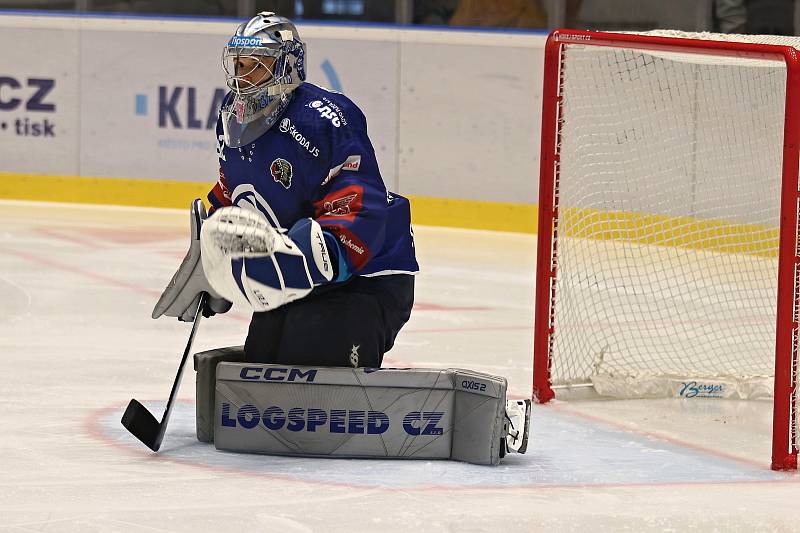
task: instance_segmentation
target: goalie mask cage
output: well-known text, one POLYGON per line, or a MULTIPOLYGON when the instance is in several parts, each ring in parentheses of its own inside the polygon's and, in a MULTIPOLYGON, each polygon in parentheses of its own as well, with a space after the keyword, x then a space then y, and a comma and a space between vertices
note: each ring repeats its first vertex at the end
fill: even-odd
POLYGON ((534 400, 545 403, 562 391, 590 385, 600 394, 621 397, 703 396, 741 398, 773 397, 772 469, 796 469, 797 423, 798 245, 798 131, 800 112, 799 38, 655 32, 637 34, 560 30, 552 32, 545 48, 534 353, 534 400))

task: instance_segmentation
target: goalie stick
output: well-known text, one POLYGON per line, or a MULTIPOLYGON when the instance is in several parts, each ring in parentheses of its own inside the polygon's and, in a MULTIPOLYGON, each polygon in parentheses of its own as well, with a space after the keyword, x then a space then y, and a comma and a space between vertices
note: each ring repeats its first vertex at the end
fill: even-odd
POLYGON ((199 303, 194 315, 193 325, 172 388, 161 422, 156 419, 142 404, 135 399, 131 399, 121 420, 122 425, 132 434, 154 452, 159 451, 172 410, 186 361, 189 355, 208 296, 206 293, 202 293, 199 303))

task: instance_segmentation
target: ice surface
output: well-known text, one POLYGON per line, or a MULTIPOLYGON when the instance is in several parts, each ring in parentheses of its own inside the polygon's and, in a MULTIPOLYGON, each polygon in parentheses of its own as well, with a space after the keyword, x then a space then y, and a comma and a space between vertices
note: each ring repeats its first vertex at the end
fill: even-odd
MULTIPOLYGON (((3 383, 0 394, 0 531, 460 531, 639 531, 643 530, 800 531, 800 476, 768 470, 771 405, 767 402, 661 400, 560 402, 533 408, 531 446, 525 456, 511 456, 497 468, 442 461, 304 459, 225 453, 195 441, 193 372, 188 371, 161 453, 153 454, 124 431, 118 420, 131 396, 143 400, 157 415, 162 411, 190 326, 171 319, 150 320, 151 306, 181 260, 188 242, 188 212, 5 202, 0 204, 0 348, 3 383)), ((422 274, 418 277, 416 309, 384 366, 465 367, 508 376, 513 397, 526 397, 530 391, 535 240, 532 236, 415 227, 422 274)), ((248 315, 234 311, 201 323, 194 351, 241 343, 247 330, 248 315)))

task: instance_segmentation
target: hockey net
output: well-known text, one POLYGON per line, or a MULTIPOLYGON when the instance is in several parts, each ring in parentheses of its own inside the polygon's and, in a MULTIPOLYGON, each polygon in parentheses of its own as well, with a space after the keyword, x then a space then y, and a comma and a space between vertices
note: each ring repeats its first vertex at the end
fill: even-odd
POLYGON ((541 402, 570 389, 591 386, 598 394, 628 398, 683 396, 775 399, 773 468, 792 468, 797 455, 796 384, 797 311, 798 107, 796 60, 792 47, 800 47, 799 38, 656 32, 634 35, 560 30, 551 34, 546 52, 543 118, 534 381, 534 393, 541 402))

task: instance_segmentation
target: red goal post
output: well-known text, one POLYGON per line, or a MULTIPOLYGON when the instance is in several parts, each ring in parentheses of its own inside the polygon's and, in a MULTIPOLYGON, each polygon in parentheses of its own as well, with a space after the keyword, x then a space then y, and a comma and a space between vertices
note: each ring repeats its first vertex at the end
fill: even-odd
MULTIPOLYGON (((663 285, 668 291, 684 282, 676 278, 670 288, 671 265, 697 272, 710 272, 726 282, 690 280, 693 287, 701 287, 708 309, 716 309, 711 299, 720 298, 722 308, 729 303, 734 278, 745 264, 776 258, 775 301, 770 298, 772 287, 760 291, 767 295, 757 306, 774 306, 773 338, 769 350, 774 353, 774 397, 772 469, 783 470, 797 468, 797 356, 800 285, 798 238, 798 160, 800 153, 800 66, 797 49, 786 44, 791 39, 771 38, 765 42, 738 42, 737 37, 691 34, 677 36, 557 30, 550 34, 545 49, 541 143, 537 267, 535 306, 533 400, 544 403, 556 397, 554 375, 565 387, 592 384, 599 375, 621 377, 629 384, 661 374, 673 378, 687 372, 686 379, 715 373, 699 363, 697 373, 690 367, 662 368, 659 357, 672 358, 667 343, 684 329, 696 326, 697 320, 688 319, 673 330, 674 317, 666 307, 690 296, 684 293, 664 297, 651 306, 646 296, 663 285), (761 104, 749 104, 736 84, 744 77, 760 85, 767 74, 785 68, 781 124, 776 125, 774 157, 779 158, 774 217, 767 221, 719 222, 732 212, 731 206, 711 205, 710 192, 742 187, 732 204, 760 196, 770 196, 762 186, 754 185, 750 171, 726 168, 730 159, 739 157, 739 146, 753 146, 753 155, 743 155, 741 164, 768 169, 757 161, 766 150, 759 144, 763 124, 743 125, 723 123, 732 115, 715 98, 762 110, 761 104), (602 367, 637 342, 647 336, 645 351, 655 359, 635 363, 636 370, 627 370, 622 356, 616 366, 595 376, 568 376, 565 361, 587 357, 576 365, 602 367), (627 80, 654 93, 642 95, 642 115, 656 109, 649 125, 634 118, 628 125, 625 96, 619 96, 620 103, 591 102, 592 89, 612 98, 627 80), (573 298, 598 316, 617 305, 612 303, 594 308, 590 298, 609 295, 620 295, 627 314, 588 325, 581 316, 561 312, 561 296, 573 298), (635 203, 637 186, 651 196, 654 184, 671 179, 663 167, 674 165, 680 175, 673 186, 677 194, 642 209, 635 203), (660 206, 682 196, 691 181, 691 191, 706 190, 695 201, 707 208, 685 213, 682 206, 659 213, 660 206), (585 350, 580 336, 605 327, 619 328, 622 348, 615 348, 611 333, 585 350), (680 115, 687 126, 664 136, 660 143, 670 149, 663 154, 649 151, 660 142, 646 139, 668 129, 672 118, 680 115), (670 254, 662 274, 652 274, 660 265, 658 258, 649 258, 643 275, 632 262, 654 249, 653 255, 670 254), (704 164, 722 166, 725 175, 716 182, 704 182, 697 167, 704 164), (612 189, 633 202, 630 206, 612 199, 598 207, 584 199, 602 196, 612 189), (572 55, 588 54, 605 49, 606 56, 588 57, 586 74, 571 66, 572 55), (737 138, 705 146, 704 132, 725 135, 750 127, 737 138), (776 236, 774 254, 767 244, 750 244, 768 232, 774 221, 776 236), (629 262, 606 272, 595 266, 606 261, 609 253, 629 262), (774 63, 779 67, 756 69, 753 76, 742 74, 752 61, 774 63), (574 276, 568 271, 583 258, 593 272, 574 276), (700 250, 704 267, 698 269, 692 262, 686 250, 700 250), (631 169, 638 165, 653 179, 642 185, 631 169), (706 122, 706 104, 723 118, 706 122), (714 147, 732 152, 715 159, 714 147), (586 103, 573 104, 571 98, 579 92, 586 103), (703 237, 683 236, 688 227, 703 237), (674 75, 682 87, 671 87, 670 76, 674 75), (746 192, 748 185, 762 191, 761 195, 746 192), (606 252, 584 251, 602 244, 606 252), (720 89, 731 86, 731 96, 722 95, 720 89), (565 158, 588 158, 581 165, 565 158), (625 154, 619 146, 643 152, 625 154), (602 69, 608 66, 613 70, 606 79, 602 69), (647 276, 647 287, 634 285, 647 276), (599 117, 607 105, 608 117, 599 117), (752 234, 741 237, 743 227, 752 234), (712 81, 718 71, 722 81, 712 81), (633 272, 631 286, 625 278, 633 272), (716 231, 724 237, 708 237, 716 231), (679 101, 688 94, 690 103, 679 101), (652 311, 659 319, 647 318, 652 311), (662 329, 664 338, 654 337, 662 329), (671 100, 663 105, 658 98, 671 100), (603 120, 608 128, 600 130, 603 120)), ((764 322, 753 313, 709 319, 696 334, 699 342, 711 338, 717 323, 747 333, 749 322, 764 322)), ((720 373, 726 379, 737 372, 735 360, 720 373)), ((682 303, 674 314, 684 313, 692 306, 682 303)), ((765 91, 755 84, 749 94, 757 95, 765 91)), ((761 120, 756 113, 741 120, 761 120)), ((747 288, 738 293, 749 299, 747 288)), ((732 334, 725 330, 720 334, 727 339, 732 334)), ((770 266, 763 267, 769 279, 770 266)), ((770 104, 778 113, 780 105, 770 104)))

